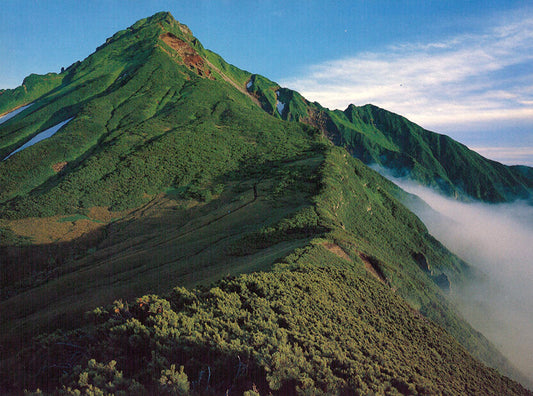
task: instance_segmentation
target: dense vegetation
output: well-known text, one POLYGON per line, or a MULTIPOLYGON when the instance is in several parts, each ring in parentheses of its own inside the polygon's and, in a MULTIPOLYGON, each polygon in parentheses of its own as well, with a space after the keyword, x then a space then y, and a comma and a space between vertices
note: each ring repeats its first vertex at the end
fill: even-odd
POLYGON ((114 305, 91 312, 93 325, 82 331, 55 334, 42 338, 27 353, 34 380, 51 387, 63 384, 56 394, 142 394, 215 395, 300 394, 305 395, 338 394, 351 395, 364 394, 528 394, 523 388, 476 361, 449 335, 418 314, 360 266, 355 266, 329 252, 319 243, 290 255, 272 272, 261 272, 221 281, 212 287, 192 290, 177 287, 165 299, 154 295, 145 295, 128 304, 118 301, 114 305))
POLYGON ((200 287, 193 291, 180 286, 164 298, 154 294, 96 309, 88 317, 90 324, 74 331, 41 336, 19 355, 3 378, 8 383, 33 389, 38 387, 61 394, 75 394, 76 390, 135 393, 208 394, 255 392, 262 394, 366 394, 370 392, 396 394, 468 393, 473 394, 528 394, 524 389, 473 359, 450 335, 427 318, 439 323, 478 356, 506 368, 506 362, 483 337, 472 329, 450 309, 432 275, 445 271, 454 280, 469 268, 431 238, 420 221, 391 196, 394 186, 342 150, 329 147, 316 176, 298 176, 297 170, 292 171, 292 184, 285 175, 272 184, 270 194, 278 200, 288 196, 277 193, 280 183, 289 189, 303 189, 315 177, 320 186, 311 205, 305 206, 285 218, 245 235, 228 246, 231 255, 247 255, 294 238, 313 238, 303 247, 277 261, 271 272, 258 272, 225 279, 208 288, 200 287), (429 261, 428 268, 422 268, 414 252, 429 261))
POLYGON ((11 90, 0 90, 0 115, 11 111, 19 107, 29 104, 34 100, 48 93, 60 85, 64 76, 64 74, 49 73, 45 75, 40 75, 32 74, 24 79, 21 86, 11 90))
MULTIPOLYGON (((474 275, 467 265, 429 235, 424 225, 394 197, 406 194, 349 154, 389 166, 412 162, 411 173, 430 185, 436 173, 453 192, 460 183, 449 176, 448 155, 470 167, 471 153, 450 140, 426 141, 437 137, 403 119, 370 106, 332 112, 259 76, 240 70, 201 46, 186 26, 177 23, 168 13, 159 13, 115 34, 91 56, 56 75, 31 78, 33 90, 5 91, 0 96, 0 109, 11 109, 33 101, 32 106, 0 126, 0 155, 2 159, 40 131, 72 118, 57 134, 0 162, 0 226, 2 265, 0 269, 1 387, 7 391, 39 388, 58 394, 222 394, 366 394, 370 393, 411 394, 528 394, 522 387, 477 361, 470 354, 509 375, 520 377, 507 361, 481 334, 472 329, 451 307, 446 297, 454 285, 474 275), (69 240, 55 230, 90 227, 69 240), (28 239, 49 232, 48 243, 37 244, 28 239), (347 149, 334 147, 320 132, 347 149)), ((482 157, 472 171, 492 174, 486 184, 480 176, 476 194, 463 187, 464 192, 490 201, 510 198, 493 194, 497 177, 515 176, 504 190, 521 195, 531 170, 491 165, 482 157)))

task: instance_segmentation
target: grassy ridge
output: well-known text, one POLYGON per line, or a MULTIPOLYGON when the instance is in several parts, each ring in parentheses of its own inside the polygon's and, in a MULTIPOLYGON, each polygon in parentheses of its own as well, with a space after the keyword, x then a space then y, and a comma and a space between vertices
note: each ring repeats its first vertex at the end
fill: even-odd
POLYGON ((76 390, 83 391, 100 389, 106 392, 121 390, 126 394, 222 394, 369 394, 445 394, 522 395, 529 394, 525 389, 472 359, 454 339, 419 315, 360 267, 353 267, 318 244, 299 251, 286 259, 280 269, 265 273, 256 273, 222 281, 210 288, 191 290, 177 288, 165 298, 149 294, 127 304, 121 302, 92 312, 93 326, 75 333, 59 333, 43 338, 28 352, 30 367, 40 371, 37 376, 54 385, 58 366, 64 365, 77 349, 82 364, 62 379, 66 387, 60 394, 75 394, 76 390), (42 367, 42 355, 47 356, 48 365, 42 367))
POLYGON ((32 74, 24 79, 21 86, 14 89, 0 90, 0 115, 11 111, 17 108, 28 104, 45 94, 58 87, 62 82, 64 74, 49 73, 45 75, 40 75, 32 74))
MULTIPOLYGON (((468 268, 427 234, 424 225, 390 195, 391 184, 340 149, 330 147, 321 161, 302 160, 279 167, 273 180, 262 177, 260 192, 268 191, 281 208, 280 199, 293 201, 305 185, 293 168, 315 164, 303 173, 319 179, 305 178, 309 187, 317 183, 320 189, 306 206, 231 241, 228 253, 237 257, 249 256, 248 269, 254 262, 258 248, 264 250, 295 238, 304 238, 305 245, 284 256, 270 272, 257 272, 220 281, 211 287, 192 290, 179 287, 165 297, 149 295, 97 309, 91 315, 93 325, 68 333, 62 332, 43 337, 20 356, 30 370, 40 371, 32 380, 33 386, 43 386, 45 377, 49 386, 67 385, 66 393, 88 389, 122 389, 130 395, 136 392, 198 394, 241 393, 253 389, 261 394, 337 394, 365 394, 369 392, 400 394, 468 393, 473 394, 528 394, 526 390, 476 361, 446 332, 418 313, 414 306, 445 327, 471 350, 501 364, 506 362, 487 341, 453 313, 438 287, 412 256, 413 249, 426 257, 435 271, 444 271, 456 279, 468 268), (286 183, 285 169, 294 175, 293 194, 276 196, 276 185, 286 183), (376 267, 381 269, 381 278, 365 268, 370 254, 376 267), (234 252, 234 245, 248 242, 256 249, 234 252), (67 376, 61 376, 56 367, 71 364, 67 376), (113 373, 123 370, 123 379, 113 385, 113 373), (83 352, 73 359, 72 348, 83 352), (110 383, 98 378, 108 375, 110 383)), ((150 248, 150 257, 158 259, 157 252, 150 248)), ((220 235, 212 222, 208 229, 220 235)), ((201 234, 192 234, 189 244, 201 234)), ((11 378, 14 383, 23 379, 11 378)))
POLYGON ((279 116, 275 110, 276 100, 275 90, 280 92, 279 98, 286 106, 282 115, 283 119, 303 122, 319 128, 331 140, 337 145, 344 147, 354 156, 367 164, 378 164, 390 169, 398 176, 408 176, 425 185, 435 188, 448 195, 465 199, 473 198, 487 202, 500 202, 530 198, 533 185, 531 168, 506 166, 487 159, 448 137, 428 131, 398 115, 372 105, 358 106, 351 105, 344 111, 327 109, 316 103, 310 103, 298 93, 285 88, 280 89, 279 85, 261 76, 254 76, 250 91, 256 96, 267 113, 279 116))
POLYGON ((453 288, 455 283, 459 283, 472 276, 469 266, 451 253, 430 235, 422 222, 395 198, 398 188, 340 148, 334 148, 328 155, 321 171, 322 189, 316 200, 317 210, 323 225, 332 230, 327 236, 349 254, 362 260, 367 267, 372 267, 381 276, 381 280, 413 307, 443 327, 476 357, 513 375, 515 371, 487 340, 456 314, 445 298, 447 290, 438 280, 443 277, 449 280, 453 288), (426 266, 421 266, 419 257, 423 257, 426 266))
MULTIPOLYGON (((75 362, 81 365, 61 381, 81 390, 87 387, 78 374, 93 376, 97 368, 89 359, 105 363, 114 359, 129 381, 128 386, 141 386, 154 393, 162 373, 184 364, 191 388, 204 395, 205 387, 216 394, 231 387, 237 393, 256 386, 261 392, 275 391, 305 394, 305 389, 333 393, 340 391, 432 393, 442 391, 454 393, 463 388, 470 393, 479 388, 481 394, 497 394, 502 391, 526 395, 525 390, 473 360, 450 336, 419 315, 418 310, 445 328, 475 355, 510 372, 505 359, 479 334, 454 313, 431 275, 442 271, 455 282, 469 269, 428 235, 422 223, 390 195, 396 187, 339 148, 329 148, 323 156, 282 164, 268 173, 244 183, 243 188, 257 184, 260 198, 253 202, 253 188, 246 191, 252 203, 242 214, 233 206, 234 220, 224 214, 231 203, 226 196, 226 205, 214 200, 180 228, 175 240, 166 230, 164 238, 152 239, 166 227, 160 220, 142 225, 143 232, 134 236, 140 225, 127 218, 116 226, 116 230, 97 247, 94 257, 67 265, 65 274, 52 283, 55 291, 63 283, 63 296, 69 296, 68 283, 86 284, 88 278, 97 280, 99 286, 88 284, 75 292, 86 311, 102 295, 130 299, 142 290, 167 290, 172 283, 192 285, 202 277, 202 283, 219 278, 223 267, 231 274, 271 268, 267 260, 273 247, 279 255, 274 272, 253 274, 217 284, 215 289, 191 291, 178 287, 176 299, 147 296, 96 311, 98 327, 44 338, 20 357, 31 367, 43 367, 42 355, 49 359, 34 385, 43 386, 39 378, 60 380, 52 367, 70 355, 63 345, 74 345, 86 351, 75 362), (421 269, 412 252, 422 254, 430 264, 433 274, 421 269), (209 364, 214 383, 201 385, 200 373, 209 364), (288 204, 306 203, 298 194, 307 187, 307 204, 289 209, 288 204), (239 360, 247 365, 248 375, 241 377, 237 374, 239 360), (192 279, 186 274, 192 263, 197 275, 192 279), (368 267, 369 261, 380 272, 378 277, 368 267), (103 270, 110 283, 102 285, 103 270), (261 221, 256 217, 265 212, 270 214, 261 221), (458 367, 465 372, 460 377, 454 374, 458 367), (210 256, 217 259, 205 266, 210 256), (209 245, 211 249, 197 257, 209 245), (137 244, 124 243, 133 239, 137 244)), ((46 285, 7 301, 0 308, 11 325, 28 319, 11 317, 21 303, 28 310, 32 301, 46 301, 46 285)), ((56 303, 55 319, 76 324, 81 312, 71 300, 66 307, 56 303)))

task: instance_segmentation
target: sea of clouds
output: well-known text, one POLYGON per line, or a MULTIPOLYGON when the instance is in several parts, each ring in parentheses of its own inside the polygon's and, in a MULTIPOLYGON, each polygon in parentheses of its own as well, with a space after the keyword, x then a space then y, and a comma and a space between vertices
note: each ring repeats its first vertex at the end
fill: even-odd
POLYGON ((461 202, 442 196, 433 190, 406 179, 393 178, 381 169, 379 171, 406 191, 419 197, 440 215, 436 215, 423 206, 411 205, 410 209, 414 211, 426 225, 431 233, 450 250, 485 275, 482 280, 465 284, 460 287, 452 287, 451 297, 464 317, 498 347, 501 352, 524 374, 533 382, 533 206, 523 201, 501 204, 469 203, 461 202))

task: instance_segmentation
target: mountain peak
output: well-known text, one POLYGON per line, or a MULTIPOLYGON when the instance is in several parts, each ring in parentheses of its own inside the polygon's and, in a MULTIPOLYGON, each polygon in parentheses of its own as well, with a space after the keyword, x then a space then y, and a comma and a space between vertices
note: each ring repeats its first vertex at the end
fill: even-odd
POLYGON ((159 49, 179 65, 183 65, 190 71, 201 77, 211 77, 212 73, 205 58, 204 48, 194 36, 189 28, 175 19, 170 12, 159 12, 149 17, 139 20, 129 27, 116 33, 97 49, 93 56, 104 48, 109 47, 105 54, 100 55, 106 58, 117 57, 123 58, 124 64, 131 63, 137 64, 142 63, 142 58, 146 61, 154 49, 159 49))
POLYGON ((160 27, 164 29, 169 28, 178 28, 183 34, 192 38, 193 36, 192 32, 186 25, 181 23, 175 19, 171 13, 167 11, 163 11, 155 14, 152 16, 146 19, 146 23, 157 23, 160 27))
POLYGON ((156 20, 160 20, 177 21, 169 11, 162 11, 155 14, 150 17, 147 18, 149 19, 156 20))
POLYGON ((161 34, 165 32, 171 32, 180 36, 188 40, 194 39, 192 32, 186 25, 180 23, 174 18, 170 12, 159 12, 149 17, 141 19, 126 29, 119 31, 106 40, 105 44, 97 48, 97 50, 120 39, 129 33, 135 35, 137 39, 143 39, 147 38, 156 39, 161 34))

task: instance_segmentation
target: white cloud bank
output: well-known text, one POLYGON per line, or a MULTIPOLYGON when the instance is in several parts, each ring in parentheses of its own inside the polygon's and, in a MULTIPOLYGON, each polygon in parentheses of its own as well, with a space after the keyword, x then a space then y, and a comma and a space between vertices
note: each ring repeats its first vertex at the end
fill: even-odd
POLYGON ((497 346, 515 366, 533 382, 533 207, 521 202, 505 204, 462 203, 442 196, 429 189, 407 180, 393 178, 383 173, 405 190, 417 195, 444 217, 435 216, 420 208, 412 208, 420 217, 434 236, 453 252, 486 275, 486 279, 482 282, 471 283, 460 288, 452 284, 452 294, 460 310, 469 322, 497 346))
POLYGON ((462 128, 488 126, 495 124, 522 123, 533 129, 533 14, 525 12, 505 16, 498 21, 499 25, 493 25, 482 33, 458 35, 439 42, 396 45, 377 52, 364 52, 348 58, 337 59, 310 67, 300 76, 282 81, 283 85, 297 90, 310 100, 317 101, 327 107, 344 109, 351 103, 358 105, 371 103, 400 114, 429 129, 447 131, 460 124, 462 128))

